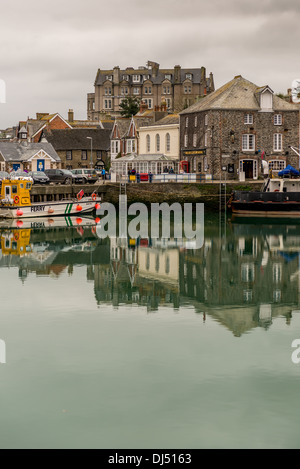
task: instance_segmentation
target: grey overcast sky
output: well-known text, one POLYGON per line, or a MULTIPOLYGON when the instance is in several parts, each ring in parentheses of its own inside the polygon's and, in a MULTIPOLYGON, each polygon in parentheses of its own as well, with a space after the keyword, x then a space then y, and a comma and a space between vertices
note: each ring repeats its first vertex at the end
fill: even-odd
POLYGON ((20 121, 35 116, 36 112, 59 112, 65 119, 69 108, 74 109, 75 118, 86 118, 86 94, 92 92, 97 69, 110 69, 117 65, 122 68, 144 66, 148 60, 158 62, 162 68, 172 68, 178 64, 186 68, 206 67, 207 74, 213 71, 216 89, 239 74, 260 86, 267 84, 276 92, 286 92, 295 78, 300 78, 299 46, 300 42, 300 0, 148 0, 114 0, 110 2, 101 0, 52 0, 48 2, 33 0, 7 2, 3 0, 1 5, 0 50, 0 79, 6 82, 6 104, 0 104, 0 129, 15 125, 20 121))

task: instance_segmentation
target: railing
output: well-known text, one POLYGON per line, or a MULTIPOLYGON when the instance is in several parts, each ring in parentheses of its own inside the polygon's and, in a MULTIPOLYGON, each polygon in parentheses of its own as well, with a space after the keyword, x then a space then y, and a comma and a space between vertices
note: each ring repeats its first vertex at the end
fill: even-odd
POLYGON ((127 181, 129 183, 182 183, 208 183, 213 181, 213 176, 209 174, 203 174, 201 173, 197 174, 193 173, 177 174, 161 173, 163 174, 154 174, 142 173, 137 175, 119 176, 118 174, 117 180, 127 181))

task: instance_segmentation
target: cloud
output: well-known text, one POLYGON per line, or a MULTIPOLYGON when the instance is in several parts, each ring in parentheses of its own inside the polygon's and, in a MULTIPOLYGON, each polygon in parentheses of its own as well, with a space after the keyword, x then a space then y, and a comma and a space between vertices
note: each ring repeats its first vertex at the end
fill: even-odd
POLYGON ((0 128, 15 124, 28 115, 33 115, 39 110, 66 114, 68 107, 72 107, 79 118, 86 118, 86 94, 92 91, 97 69, 110 69, 117 65, 121 67, 146 65, 147 60, 157 61, 163 68, 173 68, 177 63, 187 68, 206 66, 207 72, 213 72, 216 86, 220 86, 237 74, 241 74, 258 85, 267 83, 276 91, 285 91, 300 74, 297 65, 300 34, 298 26, 300 9, 299 0, 253 0, 249 2, 234 0, 209 2, 201 0, 170 0, 145 2, 140 0, 115 0, 109 4, 101 0, 86 0, 82 2, 52 0, 51 4, 40 3, 36 0, 27 0, 25 9, 23 1, 17 0, 2 7, 0 39, 2 44, 0 79, 5 80, 7 87, 7 104, 0 104, 0 128))

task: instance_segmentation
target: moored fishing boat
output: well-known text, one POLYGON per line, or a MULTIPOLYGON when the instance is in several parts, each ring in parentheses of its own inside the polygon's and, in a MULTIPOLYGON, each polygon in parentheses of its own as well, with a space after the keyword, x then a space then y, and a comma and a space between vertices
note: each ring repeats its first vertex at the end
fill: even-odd
POLYGON ((282 217, 295 217, 300 216, 300 178, 267 178, 261 191, 234 191, 231 196, 227 204, 233 214, 240 215, 254 216, 273 217, 279 216, 282 217))
POLYGON ((95 193, 88 197, 84 197, 84 192, 80 191, 77 195, 77 197, 55 201, 40 202, 36 203, 31 201, 30 193, 32 186, 32 182, 25 180, 14 180, 6 179, 2 181, 0 200, 0 218, 21 219, 28 218, 65 216, 80 215, 92 213, 100 208, 101 198, 95 193))

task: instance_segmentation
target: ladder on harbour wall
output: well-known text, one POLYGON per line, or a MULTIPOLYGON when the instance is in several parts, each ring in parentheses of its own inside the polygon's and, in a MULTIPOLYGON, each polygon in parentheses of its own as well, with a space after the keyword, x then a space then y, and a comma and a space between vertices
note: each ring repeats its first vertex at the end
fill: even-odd
POLYGON ((226 215, 227 210, 227 206, 228 190, 227 186, 226 181, 220 181, 219 190, 219 211, 220 213, 224 211, 226 215))
POLYGON ((119 200, 119 237, 122 238, 127 238, 127 190, 126 179, 121 177, 120 179, 119 200))

